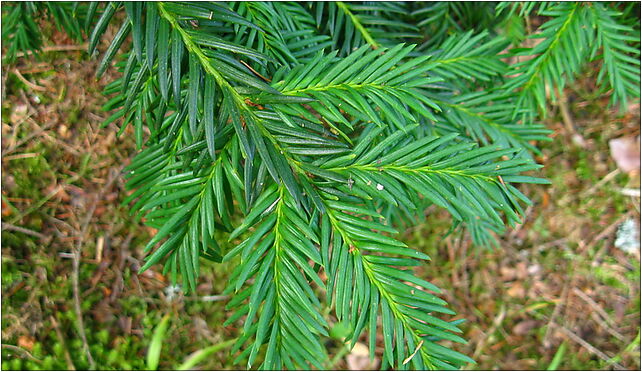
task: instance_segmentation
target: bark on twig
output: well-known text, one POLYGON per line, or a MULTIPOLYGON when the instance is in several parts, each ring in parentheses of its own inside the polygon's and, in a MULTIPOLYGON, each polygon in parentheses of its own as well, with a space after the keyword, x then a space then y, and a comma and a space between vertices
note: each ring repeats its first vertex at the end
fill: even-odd
POLYGON ((42 234, 29 229, 28 229, 18 226, 13 225, 8 223, 2 222, 1 227, 2 230, 6 230, 19 232, 28 235, 36 237, 42 240, 46 240, 46 236, 42 234))
POLYGON ((579 344, 591 353, 597 356, 601 359, 613 365, 614 368, 618 370, 627 370, 623 366, 618 363, 613 361, 612 358, 583 339, 567 328, 552 321, 552 325, 556 327, 569 338, 579 344))
POLYGON ((46 92, 47 90, 46 88, 38 85, 31 82, 22 75, 18 69, 13 69, 12 71, 16 76, 20 80, 31 89, 34 90, 42 92, 46 92))
MULTIPOLYGON (((43 47, 39 52, 46 52, 67 51, 72 51, 85 50, 89 46, 85 43, 80 45, 55 45, 43 47)), ((31 51, 27 51, 25 52, 20 52, 16 53, 16 57, 20 58, 28 55, 32 55, 34 53, 31 51)))
POLYGON ((592 307, 597 313, 591 313, 591 315, 595 321, 599 324, 612 335, 617 338, 621 341, 626 341, 625 337, 612 327, 616 326, 613 320, 606 312, 603 308, 585 293, 577 288, 573 288, 573 293, 579 297, 592 307))
POLYGON ((14 352, 18 353, 33 361, 38 363, 42 363, 42 361, 36 358, 28 351, 20 347, 12 345, 7 344, 3 344, 0 346, 4 349, 10 350, 14 352))

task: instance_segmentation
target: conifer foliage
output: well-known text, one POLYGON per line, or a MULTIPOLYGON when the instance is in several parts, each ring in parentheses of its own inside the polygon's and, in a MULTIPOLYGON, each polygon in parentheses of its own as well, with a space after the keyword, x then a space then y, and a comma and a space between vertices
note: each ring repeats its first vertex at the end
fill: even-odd
POLYGON ((597 85, 620 105, 639 95, 639 17, 628 7, 603 3, 403 3, 193 2, 94 2, 3 5, 3 41, 8 42, 7 62, 20 50, 40 47, 35 16, 46 13, 73 35, 87 37, 90 58, 101 58, 97 76, 114 67, 122 74, 104 89, 110 99, 103 109, 114 112, 104 124, 120 123, 122 132, 131 125, 139 151, 126 169, 127 187, 133 191, 125 200, 134 214, 158 231, 145 248, 147 255, 142 271, 162 262, 164 272, 190 292, 196 290, 202 259, 234 266, 226 291, 232 298, 226 307, 234 312, 225 324, 238 324, 242 330, 231 354, 237 363, 268 369, 326 368, 325 340, 333 323, 346 324, 348 346, 365 337, 373 357, 378 333, 383 335, 382 368, 454 369, 473 361, 443 344, 464 343, 458 323, 435 285, 414 275, 412 268, 425 263, 430 257, 400 240, 398 229, 421 218, 430 205, 449 211, 455 228, 465 228, 478 245, 492 245, 505 228, 519 223, 529 199, 518 190, 519 183, 547 183, 542 179, 524 173, 540 168, 533 160, 537 141, 547 141, 549 131, 534 120, 545 115, 550 90, 561 92, 591 60, 601 64, 597 85), (115 26, 108 48, 97 51, 111 24, 115 26), (537 30, 528 30, 527 17, 543 20, 537 30))

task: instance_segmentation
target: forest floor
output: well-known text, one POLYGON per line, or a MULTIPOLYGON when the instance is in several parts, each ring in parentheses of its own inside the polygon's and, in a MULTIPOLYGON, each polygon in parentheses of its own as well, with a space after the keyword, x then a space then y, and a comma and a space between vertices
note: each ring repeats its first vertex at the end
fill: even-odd
MULTIPOLYGON (((143 247, 153 232, 128 214, 128 207, 120 204, 126 194, 121 173, 135 151, 133 135, 116 136, 117 126, 99 127, 107 115, 100 108, 106 100, 101 94, 102 86, 116 75, 113 71, 98 82, 94 77, 97 61, 88 61, 84 49, 57 51, 52 47, 38 59, 31 56, 22 57, 14 64, 2 67, 2 369, 145 369, 147 351, 155 327, 166 314, 170 314, 169 327, 162 340, 161 369, 176 369, 196 352, 237 336, 237 327, 221 325, 231 313, 225 310, 226 298, 221 295, 230 267, 204 263, 196 295, 183 296, 156 267, 138 276, 143 247)), ((628 219, 640 226, 639 170, 620 171, 612 156, 608 140, 640 136, 640 105, 632 104, 622 114, 607 108, 608 97, 594 95, 594 73, 590 71, 565 91, 566 104, 553 104, 546 124, 554 131, 551 142, 541 144, 542 154, 535 159, 545 166, 539 175, 550 179, 552 185, 529 185, 520 189, 534 201, 523 224, 499 237, 501 247, 492 249, 474 248, 462 234, 446 235, 450 222, 446 214, 429 208, 425 222, 403 233, 406 243, 429 254, 433 260, 421 269, 420 274, 444 289, 444 297, 466 322, 462 325, 468 344, 452 346, 478 361, 467 369, 583 369, 598 370, 621 369, 640 370, 640 261, 639 246, 629 253, 619 248, 618 229, 628 219)), ((335 342, 328 341, 331 356, 336 355, 327 369, 368 368, 359 362, 359 348, 346 355, 335 342)), ((245 365, 233 365, 224 347, 198 362, 198 369, 239 369, 245 365)), ((73 45, 71 41, 53 31, 49 45, 73 45)))

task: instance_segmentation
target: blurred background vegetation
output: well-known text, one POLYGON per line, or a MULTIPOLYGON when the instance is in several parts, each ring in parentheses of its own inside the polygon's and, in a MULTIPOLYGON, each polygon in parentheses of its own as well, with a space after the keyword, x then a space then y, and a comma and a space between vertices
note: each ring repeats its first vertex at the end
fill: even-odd
MULTIPOLYGON (((144 369, 150 367, 147 358, 155 328, 167 314, 166 332, 155 335, 164 351, 157 368, 236 369, 220 343, 237 337, 236 326, 221 326, 228 316, 225 296, 220 296, 232 267, 204 263, 196 295, 184 296, 179 288, 171 287, 158 267, 137 276, 144 244, 153 232, 128 215, 128 207, 120 204, 126 195, 121 171, 135 152, 133 135, 128 131, 118 138, 116 126, 99 127, 108 114, 100 110, 106 100, 100 90, 113 76, 94 79, 97 61, 88 59, 84 49, 48 24, 43 24, 47 37, 41 56, 20 55, 15 63, 2 66, 2 369, 144 369), (219 344, 218 350, 205 348, 219 344)), ((640 187, 639 156, 640 104, 632 103, 624 113, 605 109, 610 97, 593 94, 597 67, 592 65, 574 85, 568 87, 546 123, 554 132, 551 143, 541 143, 542 155, 536 160, 545 166, 540 176, 550 179, 553 185, 525 185, 521 190, 535 201, 524 224, 500 237, 501 249, 481 250, 459 233, 447 234, 451 223, 442 210, 427 209, 425 222, 405 232, 404 241, 432 256, 434 262, 421 267, 420 274, 444 289, 446 299, 466 322, 463 327, 468 344, 454 347, 479 362, 468 369, 589 369, 593 370, 640 369, 640 255, 639 251, 640 187), (631 225, 635 234, 628 238, 622 225, 631 225), (638 158, 637 165, 626 167, 622 161, 638 158)), ((326 341, 334 357, 327 369, 363 369, 379 367, 368 363, 358 347, 348 354, 334 338, 326 341)))

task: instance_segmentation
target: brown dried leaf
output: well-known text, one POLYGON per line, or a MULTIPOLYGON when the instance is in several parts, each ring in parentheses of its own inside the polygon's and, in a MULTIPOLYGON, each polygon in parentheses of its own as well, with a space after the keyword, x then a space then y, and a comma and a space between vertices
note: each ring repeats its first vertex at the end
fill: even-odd
POLYGON ((18 346, 22 348, 30 351, 32 350, 36 340, 31 336, 29 335, 21 335, 18 339, 18 346))

